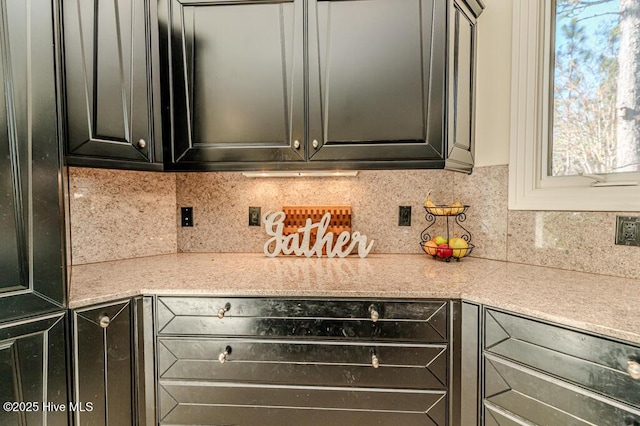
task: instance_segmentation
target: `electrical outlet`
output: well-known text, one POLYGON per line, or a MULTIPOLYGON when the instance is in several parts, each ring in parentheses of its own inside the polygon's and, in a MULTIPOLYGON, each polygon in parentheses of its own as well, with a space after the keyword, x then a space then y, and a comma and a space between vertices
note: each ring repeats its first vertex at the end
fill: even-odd
POLYGON ((615 243, 618 245, 629 245, 640 246, 640 217, 629 217, 617 216, 616 239, 615 243))
POLYGON ((411 226, 411 206, 399 206, 399 211, 398 226, 411 226))
POLYGON ((181 207, 181 226, 184 227, 193 227, 193 208, 191 207, 181 207))
POLYGON ((248 222, 249 226, 260 226, 261 222, 261 207, 249 207, 249 217, 248 222))

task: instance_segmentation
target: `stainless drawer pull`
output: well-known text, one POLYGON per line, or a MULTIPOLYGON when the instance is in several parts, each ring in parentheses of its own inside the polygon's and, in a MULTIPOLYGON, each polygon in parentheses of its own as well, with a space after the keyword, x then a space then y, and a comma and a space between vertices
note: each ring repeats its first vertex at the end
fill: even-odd
POLYGON ((110 324, 110 319, 107 315, 103 315, 99 320, 99 323, 102 328, 107 328, 110 324))
POLYGON ((225 363, 227 360, 227 356, 231 354, 232 350, 233 349, 229 346, 228 345, 225 349, 225 351, 219 355, 218 359, 220 363, 225 363))
POLYGON ((219 309, 217 315, 219 319, 223 319, 226 313, 227 312, 229 311, 231 307, 230 303, 226 303, 224 307, 219 309))
POLYGON ((369 306, 369 311, 371 319, 373 322, 377 322, 379 318, 379 314, 374 305, 373 304, 369 306))
POLYGON ((640 378, 640 363, 639 363, 635 361, 628 361, 627 371, 630 377, 635 380, 639 380, 640 378))
POLYGON ((371 364, 373 368, 379 368, 379 360, 375 352, 372 352, 371 360, 371 364))

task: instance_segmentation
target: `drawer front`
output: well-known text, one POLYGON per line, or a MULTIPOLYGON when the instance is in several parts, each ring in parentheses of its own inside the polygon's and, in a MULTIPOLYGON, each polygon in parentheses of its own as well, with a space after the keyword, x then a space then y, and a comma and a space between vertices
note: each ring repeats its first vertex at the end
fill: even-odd
POLYGON ((447 397, 445 392, 395 391, 301 387, 255 386, 215 383, 161 382, 159 386, 160 412, 161 424, 235 425, 252 426, 313 426, 340 425, 349 426, 370 424, 415 426, 446 426, 447 397))
POLYGON ((565 426, 582 425, 616 426, 625 425, 640 425, 640 411, 631 407, 600 396, 594 393, 511 362, 489 355, 485 355, 485 376, 484 401, 487 425, 508 425, 513 424, 534 425, 561 425, 565 426))
POLYGON ((640 407, 640 380, 633 380, 626 371, 629 361, 640 361, 640 347, 609 340, 548 324, 488 309, 485 312, 485 352, 499 355, 627 403, 640 407))
POLYGON ((158 329, 160 335, 214 335, 237 336, 325 338, 357 340, 413 340, 425 342, 447 342, 447 302, 441 301, 410 302, 402 301, 342 300, 231 298, 181 297, 159 297, 158 302, 158 329))
POLYGON ((398 345, 378 343, 371 345, 328 342, 222 339, 199 339, 159 338, 158 343, 158 372, 160 379, 222 381, 231 381, 239 383, 322 386, 371 387, 447 390, 447 345, 398 345), (225 351, 229 353, 221 364, 219 356, 225 351), (373 356, 377 357, 378 367, 374 369, 373 356))

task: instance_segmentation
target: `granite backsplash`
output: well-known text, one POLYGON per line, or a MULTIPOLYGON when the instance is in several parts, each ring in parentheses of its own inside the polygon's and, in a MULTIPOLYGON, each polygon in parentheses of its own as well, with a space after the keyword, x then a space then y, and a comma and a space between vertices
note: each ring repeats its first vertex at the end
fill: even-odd
POLYGON ((435 201, 447 203, 457 200, 470 205, 466 223, 476 246, 472 255, 477 257, 634 278, 640 276, 640 248, 613 245, 616 212, 512 211, 507 208, 508 165, 475 167, 472 175, 436 170, 384 171, 362 171, 355 177, 293 178, 248 178, 239 173, 162 173, 69 168, 71 240, 73 265, 177 252, 261 252, 267 237, 262 227, 248 227, 248 207, 261 206, 262 212, 279 210, 283 205, 352 205, 353 229, 376 241, 372 253, 422 253, 419 244, 420 233, 426 226, 422 205, 429 189, 435 201), (194 207, 194 228, 184 228, 179 225, 179 207, 194 207), (398 209, 400 205, 412 206, 412 227, 398 227, 398 209))

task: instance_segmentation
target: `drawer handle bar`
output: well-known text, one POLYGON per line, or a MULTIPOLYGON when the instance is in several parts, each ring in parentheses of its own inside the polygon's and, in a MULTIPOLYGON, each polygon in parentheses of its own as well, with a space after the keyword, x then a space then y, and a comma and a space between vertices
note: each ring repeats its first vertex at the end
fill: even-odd
POLYGON ((630 377, 635 380, 639 380, 640 378, 640 363, 639 363, 635 361, 628 361, 627 371, 630 377))
POLYGON ((377 322, 379 318, 379 313, 376 309, 374 305, 373 304, 369 306, 369 311, 371 319, 373 322, 377 322))
POLYGON ((225 351, 219 355, 218 359, 220 363, 225 363, 227 360, 228 355, 230 355, 232 351, 232 348, 229 346, 228 345, 225 349, 225 351))
POLYGON ((217 315, 219 319, 223 319, 226 313, 227 312, 229 311, 231 307, 230 303, 226 303, 225 306, 219 309, 217 315))
POLYGON ((104 315, 99 319, 99 324, 101 327, 106 329, 110 324, 111 321, 109 317, 110 316, 104 315))

